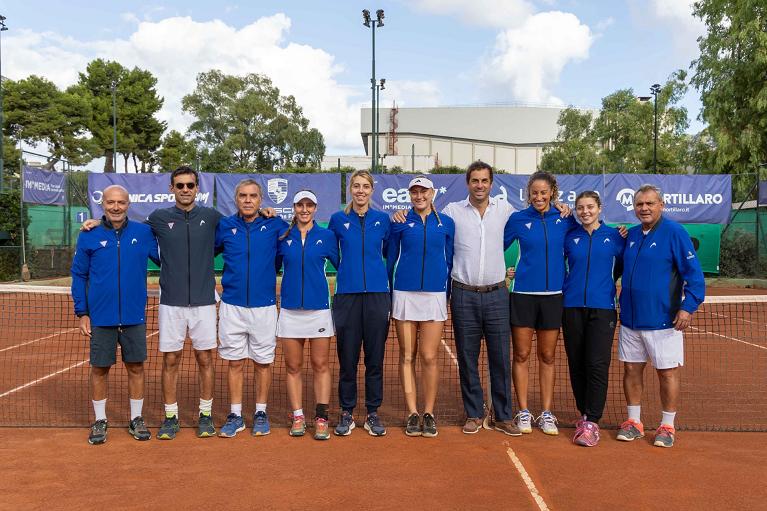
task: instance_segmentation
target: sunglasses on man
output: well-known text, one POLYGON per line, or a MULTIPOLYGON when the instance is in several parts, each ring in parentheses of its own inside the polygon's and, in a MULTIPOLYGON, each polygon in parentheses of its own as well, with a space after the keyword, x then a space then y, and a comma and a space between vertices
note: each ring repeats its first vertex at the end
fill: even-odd
POLYGON ((193 189, 197 186, 195 182, 190 182, 186 183, 178 182, 179 183, 175 183, 175 188, 179 190, 180 190, 184 189, 185 185, 187 189, 193 189))

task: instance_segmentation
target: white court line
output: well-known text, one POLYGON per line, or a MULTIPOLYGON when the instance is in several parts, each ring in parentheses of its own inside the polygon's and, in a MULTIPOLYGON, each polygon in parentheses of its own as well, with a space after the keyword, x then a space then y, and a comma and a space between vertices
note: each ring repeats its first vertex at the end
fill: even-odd
POLYGON ((766 326, 762 323, 756 322, 741 318, 734 317, 709 311, 705 311, 705 313, 707 313, 711 315, 723 318, 733 319, 734 320, 752 324, 756 324, 762 326, 766 326))
POLYGON ((514 451, 509 445, 507 440, 503 443, 507 446, 507 454, 517 470, 538 507, 542 511, 548 511, 549 508, 540 494, 531 478, 514 451))
MULTIPOLYGON (((507 441, 503 441, 507 448, 507 454, 514 465, 532 497, 541 511, 548 511, 549 509, 523 465, 513 450, 509 445, 507 441)), ((452 359, 456 367, 458 367, 458 362, 457 358, 445 341, 441 338, 441 342, 443 346, 452 359)))
POLYGON ((66 330, 62 330, 46 336, 31 340, 20 343, 6 348, 0 349, 0 353, 13 349, 17 348, 54 337, 60 335, 78 330, 80 328, 71 328, 66 330))
POLYGON ((690 326, 690 328, 696 330, 702 334, 707 334, 717 336, 726 339, 731 340, 745 344, 754 347, 761 349, 767 350, 767 347, 745 341, 740 339, 709 331, 690 326))
POLYGON ((87 363, 89 359, 87 359, 60 370, 32 381, 0 394, 0 398, 5 397, 12 394, 31 386, 33 386, 48 379, 63 373, 87 363))

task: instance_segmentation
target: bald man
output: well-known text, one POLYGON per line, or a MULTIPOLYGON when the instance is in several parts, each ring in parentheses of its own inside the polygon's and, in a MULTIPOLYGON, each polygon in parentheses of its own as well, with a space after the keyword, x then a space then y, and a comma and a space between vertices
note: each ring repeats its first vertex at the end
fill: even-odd
POLYGON ((127 215, 130 203, 128 191, 120 185, 111 185, 104 190, 102 206, 104 214, 100 225, 79 235, 71 269, 74 312, 78 316, 80 333, 89 338, 91 374, 90 387, 95 417, 88 440, 91 445, 103 444, 106 440, 108 423, 106 413, 107 377, 110 369, 116 362, 117 343, 121 345, 121 357, 128 373, 128 389, 131 409, 129 432, 136 440, 149 440, 151 436, 142 417, 144 386, 144 362, 147 358, 145 313, 147 296, 146 278, 148 258, 160 264, 157 243, 150 227, 145 224, 129 221, 127 215))

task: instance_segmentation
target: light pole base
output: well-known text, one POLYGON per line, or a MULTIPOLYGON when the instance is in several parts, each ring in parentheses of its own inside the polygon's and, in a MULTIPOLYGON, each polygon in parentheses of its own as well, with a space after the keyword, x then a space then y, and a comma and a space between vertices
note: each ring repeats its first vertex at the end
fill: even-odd
POLYGON ((27 282, 31 281, 31 275, 27 264, 26 263, 22 265, 21 271, 21 275, 22 281, 27 282))

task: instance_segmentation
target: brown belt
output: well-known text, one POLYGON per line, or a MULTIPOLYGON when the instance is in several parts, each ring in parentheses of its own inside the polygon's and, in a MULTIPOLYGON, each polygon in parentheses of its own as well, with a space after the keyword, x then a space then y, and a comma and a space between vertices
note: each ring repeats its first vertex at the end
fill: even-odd
POLYGON ((493 284, 481 286, 475 286, 464 284, 456 280, 452 280, 452 286, 458 288, 463 289, 469 291, 480 293, 485 293, 497 290, 506 287, 505 281, 503 281, 493 284))

